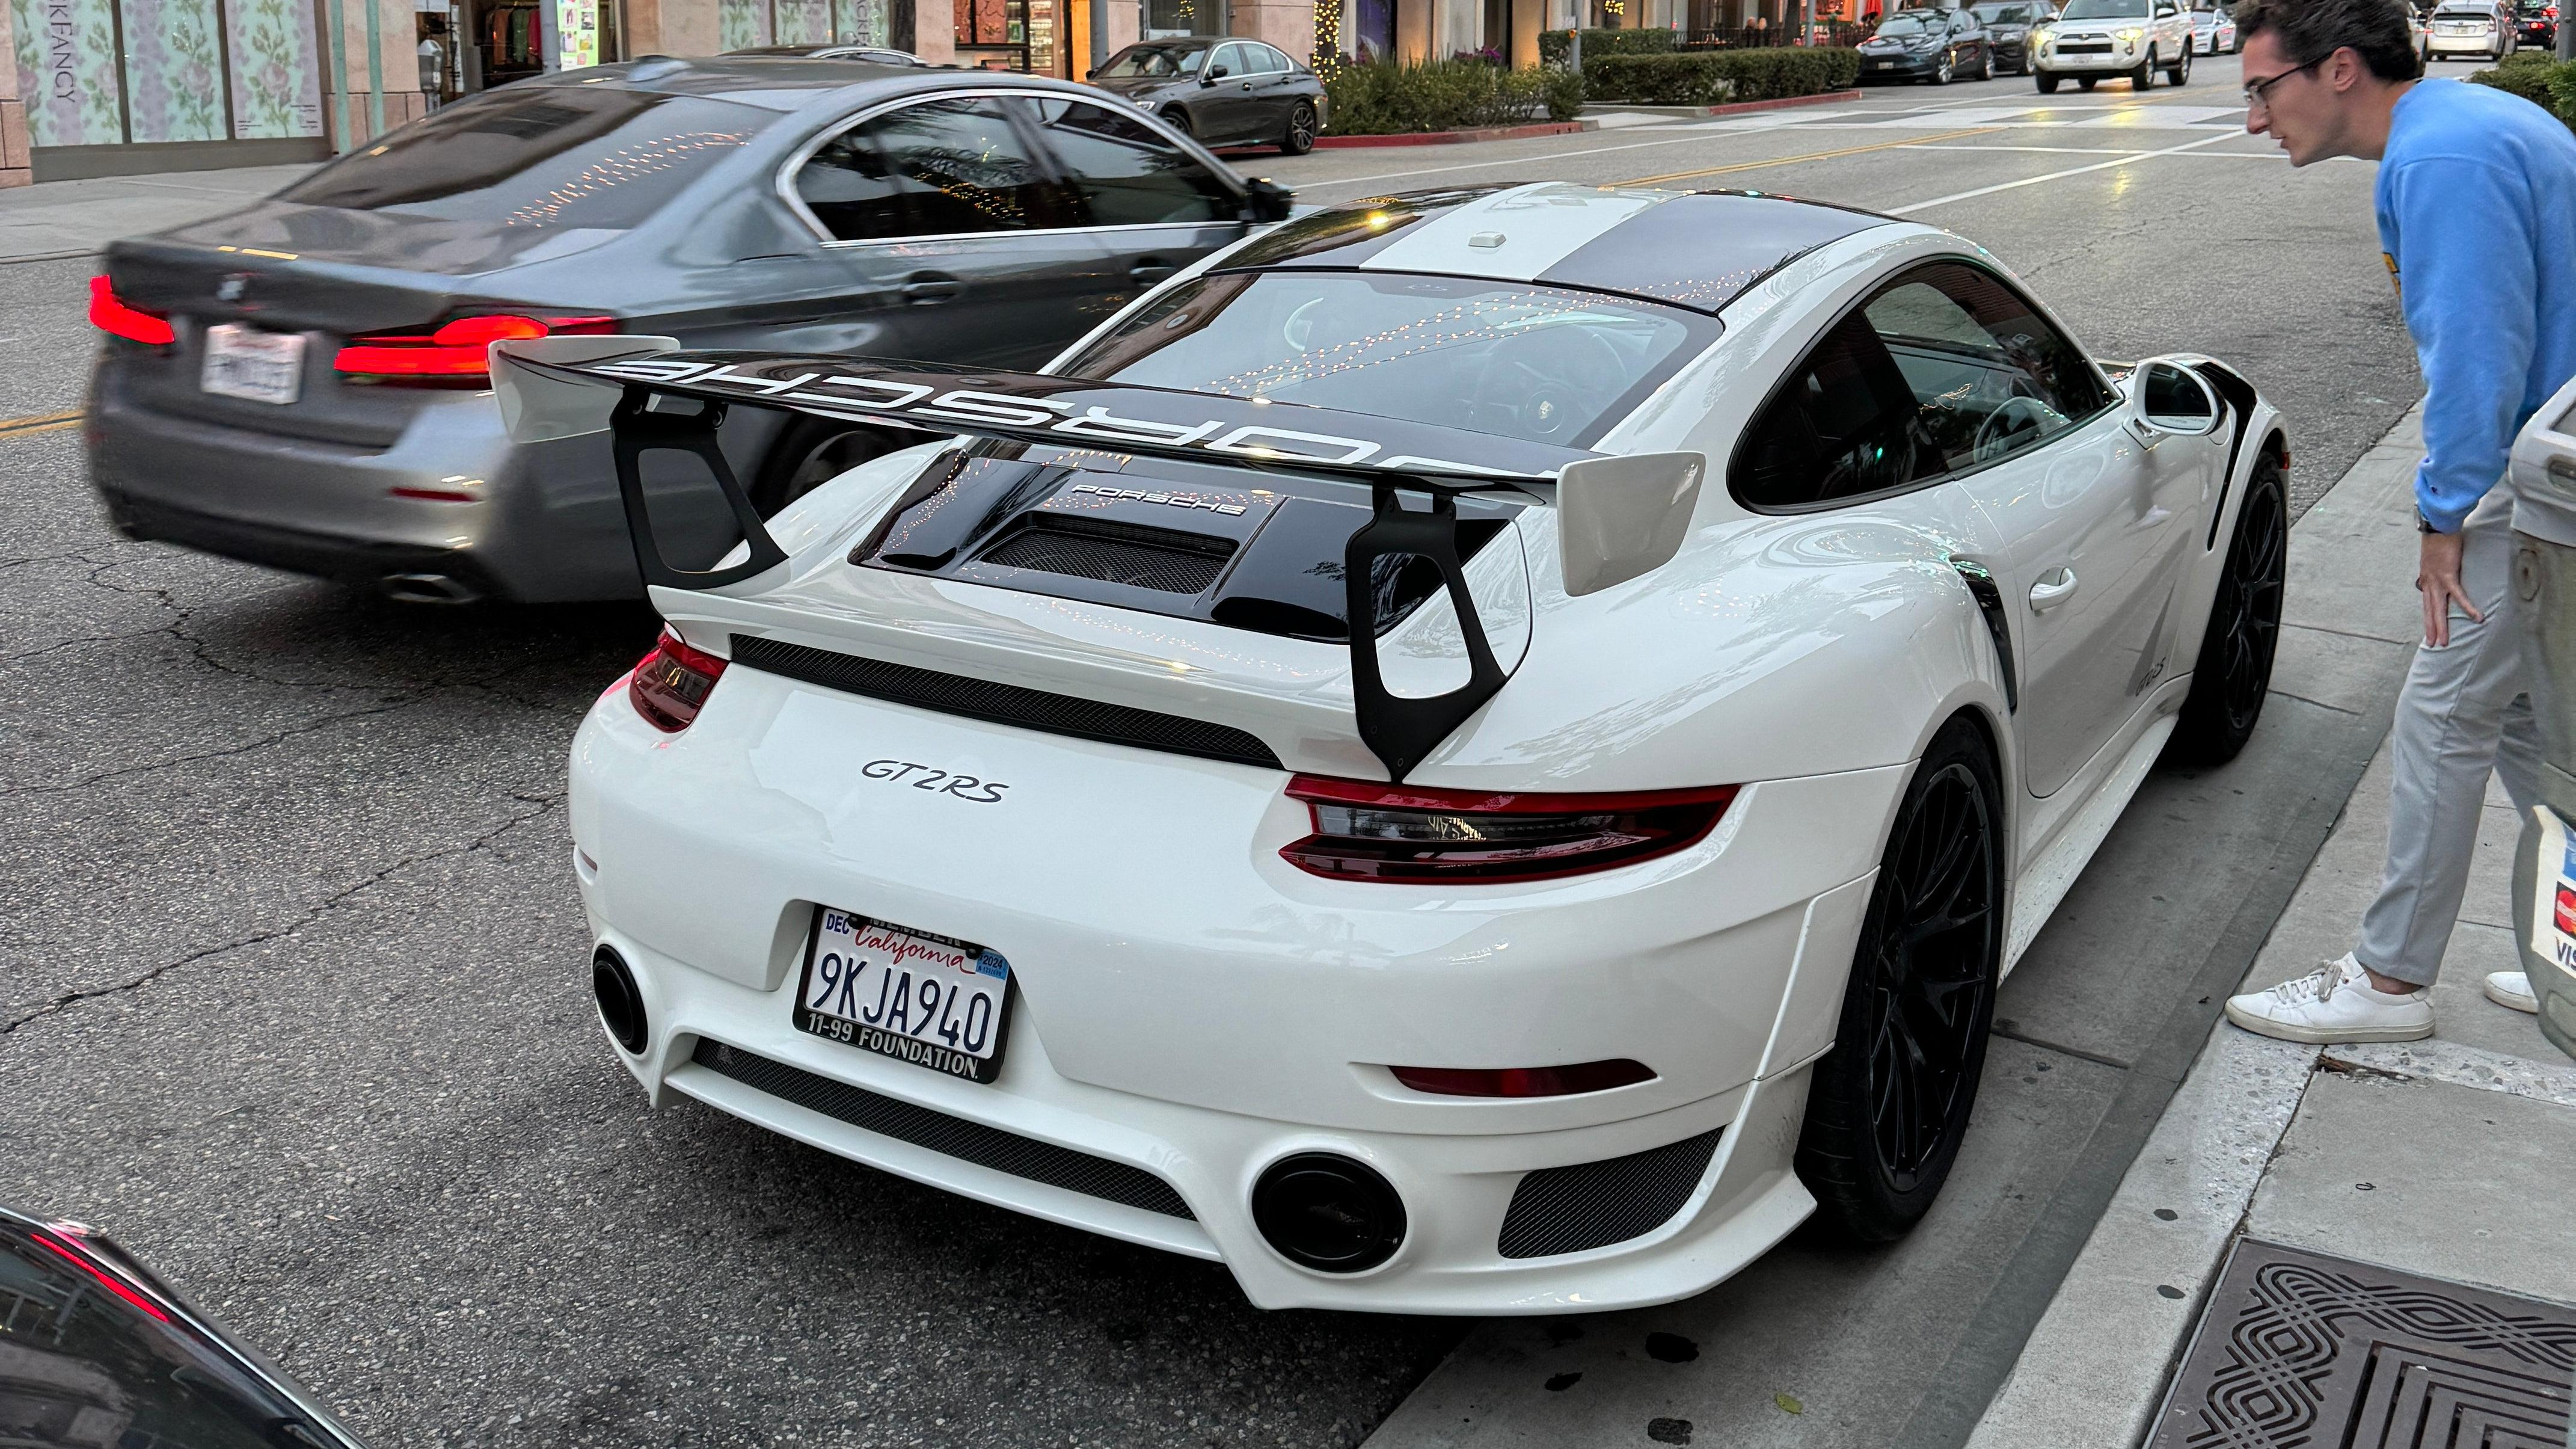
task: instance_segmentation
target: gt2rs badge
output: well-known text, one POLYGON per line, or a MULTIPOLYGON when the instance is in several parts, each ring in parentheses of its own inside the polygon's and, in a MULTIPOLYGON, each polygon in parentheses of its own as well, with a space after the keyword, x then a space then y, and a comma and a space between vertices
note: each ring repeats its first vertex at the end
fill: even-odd
POLYGON ((885 758, 867 762, 860 771, 865 777, 980 804, 1001 803, 1008 784, 937 769, 917 763, 885 758))

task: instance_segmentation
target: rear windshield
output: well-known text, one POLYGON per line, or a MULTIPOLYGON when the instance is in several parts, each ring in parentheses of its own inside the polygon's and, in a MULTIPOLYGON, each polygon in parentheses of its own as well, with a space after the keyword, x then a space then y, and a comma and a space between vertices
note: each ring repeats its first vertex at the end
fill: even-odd
POLYGON ((1584 446, 1717 335, 1715 320, 1657 304, 1544 285, 1398 273, 1282 271, 1215 274, 1179 287, 1079 354, 1063 371, 1075 377, 1311 405, 1574 447, 1584 446))
POLYGON ((509 227, 625 229, 642 223, 694 180, 730 155, 778 117, 771 111, 704 97, 657 94, 606 86, 509 86, 453 104, 333 163, 279 194, 279 199, 300 204, 454 221, 486 221, 509 227))
POLYGON ((1171 78, 1196 73, 1209 52, 1207 47, 1192 48, 1160 45, 1132 46, 1113 57, 1095 73, 1098 78, 1109 79, 1144 78, 1171 78))

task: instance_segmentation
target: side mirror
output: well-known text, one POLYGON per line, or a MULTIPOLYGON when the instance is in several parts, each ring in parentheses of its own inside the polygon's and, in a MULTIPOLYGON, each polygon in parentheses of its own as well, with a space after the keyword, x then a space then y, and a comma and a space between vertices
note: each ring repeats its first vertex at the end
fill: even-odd
POLYGON ((1685 538, 1706 471, 1706 457, 1697 451, 1590 458, 1564 466, 1557 487, 1562 583, 1568 595, 1579 597, 1637 577, 1671 561, 1685 538))
POLYGON ((1212 85, 1215 81, 1227 77, 1230 73, 1229 68, 1222 66, 1213 66, 1204 73, 1201 80, 1202 85, 1212 85))
POLYGON ((1266 178, 1252 178, 1247 183, 1245 220, 1265 223, 1280 222, 1289 219, 1293 209, 1294 192, 1290 189, 1266 178))
POLYGON ((2142 364, 2132 384, 2130 406, 2134 423, 2144 431, 2174 436, 2201 436, 2214 431, 2223 415, 2223 406, 2214 391, 2197 372, 2175 361, 2155 360, 2142 364))

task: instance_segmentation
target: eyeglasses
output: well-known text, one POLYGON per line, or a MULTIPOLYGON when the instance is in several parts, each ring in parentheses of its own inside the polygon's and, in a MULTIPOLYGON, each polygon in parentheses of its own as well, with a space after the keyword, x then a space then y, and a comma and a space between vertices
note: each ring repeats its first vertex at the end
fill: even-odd
POLYGON ((2245 103, 2250 107, 2261 105, 2268 107, 2268 94, 2273 87, 2293 75, 2312 70, 2323 63, 2325 56, 2264 78, 2245 83, 2242 92, 2245 103))

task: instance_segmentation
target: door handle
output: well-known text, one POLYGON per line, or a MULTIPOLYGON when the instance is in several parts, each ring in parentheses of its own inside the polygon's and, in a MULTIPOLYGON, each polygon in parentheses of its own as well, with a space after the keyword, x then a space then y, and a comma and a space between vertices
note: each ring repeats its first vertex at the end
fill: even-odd
POLYGON ((1158 258, 1148 257, 1137 262, 1130 269, 1131 279, 1142 285, 1151 285, 1172 276, 1179 268, 1158 258))
POLYGON ((2033 612, 2045 612, 2072 597, 2079 587, 2079 581, 2071 569, 2061 566, 2049 571, 2030 589, 2029 602, 2033 612))
POLYGON ((1253 89, 1253 84, 1249 81, 1245 81, 1239 88, 1247 93, 1253 89))
POLYGON ((965 287, 957 278, 937 273, 919 273, 908 279, 900 288, 901 294, 908 303, 919 305, 931 305, 955 299, 963 293, 965 287))

